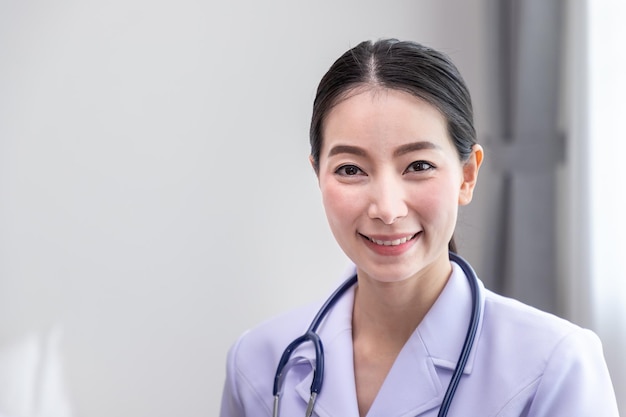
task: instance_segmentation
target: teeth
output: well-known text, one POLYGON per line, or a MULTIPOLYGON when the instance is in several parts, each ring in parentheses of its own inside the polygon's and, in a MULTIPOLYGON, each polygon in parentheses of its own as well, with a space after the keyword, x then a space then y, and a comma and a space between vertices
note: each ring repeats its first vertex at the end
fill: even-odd
POLYGON ((410 236, 399 239, 397 239, 390 241, 385 241, 381 240, 373 239, 370 238, 371 241, 379 245, 384 246, 396 246, 405 243, 413 237, 414 236, 410 236))

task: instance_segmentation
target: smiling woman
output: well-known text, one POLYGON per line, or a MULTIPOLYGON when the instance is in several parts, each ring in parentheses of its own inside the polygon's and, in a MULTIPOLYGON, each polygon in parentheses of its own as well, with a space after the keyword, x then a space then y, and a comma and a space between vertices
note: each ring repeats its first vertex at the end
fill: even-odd
POLYGON ((475 144, 466 162, 462 163, 448 134, 445 118, 437 109, 423 100, 403 91, 388 89, 378 91, 376 87, 355 94, 335 105, 325 120, 318 175, 323 202, 331 229, 337 241, 349 258, 356 264, 359 281, 353 316, 353 343, 356 387, 360 410, 368 410, 400 350, 442 291, 452 270, 447 248, 455 228, 458 206, 469 203, 482 157, 482 148, 475 144), (400 308, 393 315, 377 301, 382 296, 400 308), (382 283, 402 283, 400 292, 380 287, 382 283), (375 342, 383 334, 385 343, 375 342), (396 332, 392 330, 399 323, 404 323, 396 332))
POLYGON ((316 312, 315 306, 303 308, 267 322, 244 334, 230 350, 220 417, 255 417, 267 415, 367 416, 374 417, 454 415, 549 417, 618 416, 614 395, 598 337, 588 330, 485 289, 467 263, 451 252, 459 206, 471 203, 484 153, 476 141, 470 95, 458 70, 446 56, 421 44, 391 40, 362 43, 342 55, 321 79, 314 105, 310 136, 312 165, 316 173, 329 225, 339 246, 354 263, 353 277, 316 312), (269 395, 273 381, 275 398, 269 395))

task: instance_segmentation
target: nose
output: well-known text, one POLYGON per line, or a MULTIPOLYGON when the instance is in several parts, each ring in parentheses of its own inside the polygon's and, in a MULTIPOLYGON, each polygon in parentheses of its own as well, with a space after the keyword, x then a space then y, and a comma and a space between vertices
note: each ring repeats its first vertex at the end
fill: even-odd
POLYGON ((408 212, 408 207, 406 201, 406 193, 402 183, 401 179, 395 179, 385 178, 375 183, 371 190, 370 204, 368 210, 368 216, 373 219, 379 219, 385 224, 390 225, 407 216, 408 212))

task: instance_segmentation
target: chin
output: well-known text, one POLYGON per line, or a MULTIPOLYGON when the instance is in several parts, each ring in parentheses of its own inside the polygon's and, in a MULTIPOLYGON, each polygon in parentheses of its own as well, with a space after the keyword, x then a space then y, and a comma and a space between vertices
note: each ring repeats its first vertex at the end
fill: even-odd
POLYGON ((449 263, 447 248, 446 251, 435 257, 426 259, 423 257, 414 257, 410 260, 398 261, 383 263, 367 260, 361 263, 355 262, 359 273, 379 282, 386 282, 388 283, 404 281, 421 274, 433 273, 438 276, 438 271, 443 271, 449 263))
POLYGON ((372 280, 384 283, 388 283, 399 282, 407 280, 418 273, 418 271, 414 269, 408 270, 409 269, 390 265, 378 265, 378 266, 366 268, 357 268, 359 275, 364 275, 372 280))

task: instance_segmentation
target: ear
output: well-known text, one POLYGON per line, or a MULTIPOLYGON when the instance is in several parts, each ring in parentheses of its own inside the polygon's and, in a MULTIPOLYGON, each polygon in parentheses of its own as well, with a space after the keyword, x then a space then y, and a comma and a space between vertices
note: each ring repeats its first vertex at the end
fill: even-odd
POLYGON ((459 205, 466 205, 470 203, 472 199, 474 189, 476 185, 478 177, 478 173, 483 160, 483 149, 480 145, 475 144, 467 161, 464 163, 462 168, 463 172, 463 181, 461 185, 459 196, 459 205))
POLYGON ((313 156, 311 154, 309 157, 309 161, 318 179, 319 182, 319 172, 314 160, 313 156))

